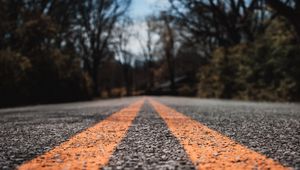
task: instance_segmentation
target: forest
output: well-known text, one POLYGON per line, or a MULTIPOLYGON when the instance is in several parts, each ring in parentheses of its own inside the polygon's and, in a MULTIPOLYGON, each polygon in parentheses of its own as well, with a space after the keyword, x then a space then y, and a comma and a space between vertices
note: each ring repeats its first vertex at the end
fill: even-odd
POLYGON ((0 0, 0 107, 33 104, 78 101, 105 98, 141 95, 168 95, 245 100, 296 102, 300 100, 300 0, 169 0, 169 9, 147 16, 144 21, 147 31, 147 36, 143 38, 129 30, 136 22, 128 14, 131 4, 131 0, 0 0), (135 53, 128 48, 128 41, 133 38, 140 44, 141 53, 135 53))

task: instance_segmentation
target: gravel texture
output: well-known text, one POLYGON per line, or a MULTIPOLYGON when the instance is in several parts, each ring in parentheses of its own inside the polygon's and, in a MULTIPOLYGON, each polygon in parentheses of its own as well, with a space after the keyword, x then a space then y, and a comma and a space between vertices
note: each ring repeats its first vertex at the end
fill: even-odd
POLYGON ((122 141, 117 148, 115 153, 113 154, 111 158, 108 166, 104 168, 105 170, 116 169, 170 169, 194 169, 193 164, 189 160, 183 148, 180 144, 178 140, 174 137, 168 129, 167 126, 160 116, 156 113, 150 105, 146 102, 137 116, 129 130, 126 137, 122 141))
POLYGON ((181 112, 191 117, 205 125, 221 133, 246 146, 280 162, 285 165, 296 169, 300 169, 300 104, 268 103, 243 102, 233 101, 211 100, 184 98, 161 97, 156 99, 181 112))
POLYGON ((115 100, 77 103, 67 104, 51 105, 6 109, 0 109, 0 169, 14 169, 19 165, 51 149, 55 146, 58 145, 75 134, 85 129, 102 120, 112 113, 117 111, 136 100, 133 98, 126 100, 115 100))

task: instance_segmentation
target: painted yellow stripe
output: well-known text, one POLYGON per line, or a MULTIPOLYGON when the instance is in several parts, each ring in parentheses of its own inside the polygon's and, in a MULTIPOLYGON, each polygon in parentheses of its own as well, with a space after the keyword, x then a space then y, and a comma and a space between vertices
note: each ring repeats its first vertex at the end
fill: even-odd
POLYGON ((116 147, 125 135, 134 118, 135 118, 145 100, 140 100, 125 108, 118 112, 113 114, 104 120, 69 139, 69 140, 56 147, 52 150, 20 166, 18 169, 23 170, 34 170, 47 169, 51 170, 84 169, 98 169, 102 167, 108 163, 110 157, 113 153, 116 147))
POLYGON ((288 169, 275 161, 264 156, 243 146, 223 135, 192 119, 187 116, 156 101, 150 99, 150 102, 155 109, 157 111, 167 124, 172 133, 176 136, 184 148, 191 160, 198 169, 229 169, 227 170, 240 169, 242 170, 247 169, 277 169, 275 170, 288 169))

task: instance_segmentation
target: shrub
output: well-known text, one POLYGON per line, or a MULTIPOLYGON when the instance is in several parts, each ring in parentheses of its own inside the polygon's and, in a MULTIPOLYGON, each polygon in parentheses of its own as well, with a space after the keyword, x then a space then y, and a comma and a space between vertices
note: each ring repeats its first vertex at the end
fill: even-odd
POLYGON ((250 100, 295 101, 300 100, 300 60, 299 56, 300 50, 300 46, 294 43, 292 32, 285 27, 281 20, 275 20, 266 31, 264 35, 259 37, 253 43, 243 43, 227 48, 223 48, 221 47, 214 50, 210 63, 200 68, 198 75, 199 82, 198 87, 198 96, 202 97, 225 98, 230 98, 250 100))
POLYGON ((86 99, 90 99, 92 92, 92 82, 89 76, 82 69, 80 65, 80 60, 63 54, 58 50, 52 50, 45 53, 40 53, 40 57, 32 57, 31 61, 28 57, 25 57, 18 53, 8 50, 0 51, 0 106, 15 105, 33 103, 46 103, 51 102, 72 101, 86 99))

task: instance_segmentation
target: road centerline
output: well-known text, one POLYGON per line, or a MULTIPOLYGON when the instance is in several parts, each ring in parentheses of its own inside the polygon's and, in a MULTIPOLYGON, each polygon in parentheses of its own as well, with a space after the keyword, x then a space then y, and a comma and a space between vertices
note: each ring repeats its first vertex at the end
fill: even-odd
POLYGON ((183 148, 180 144, 176 137, 172 134, 163 120, 148 102, 145 102, 142 108, 133 122, 127 133, 126 137, 121 141, 106 167, 104 169, 161 169, 196 169, 192 163, 189 159, 183 148))
POLYGON ((60 145, 42 155, 41 155, 34 159, 21 165, 18 169, 22 170, 45 169, 98 169, 108 163, 110 157, 113 153, 116 147, 126 134, 127 131, 140 109, 144 102, 144 98, 119 111, 113 114, 107 118, 95 125, 72 137, 68 140, 60 145))
POLYGON ((187 116, 152 99, 150 99, 150 103, 164 120, 168 126, 171 132, 177 137, 189 156, 191 160, 198 169, 288 169, 277 162, 267 157, 249 149, 221 134, 194 120, 187 116))

